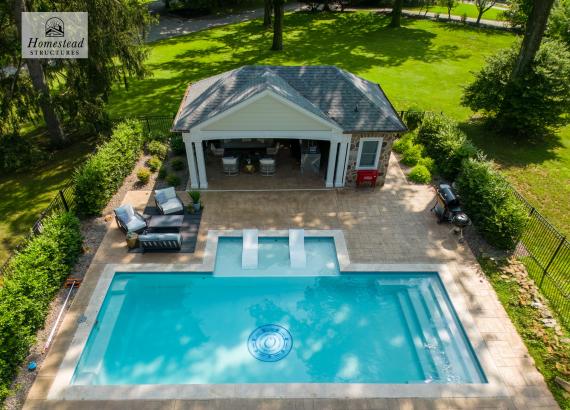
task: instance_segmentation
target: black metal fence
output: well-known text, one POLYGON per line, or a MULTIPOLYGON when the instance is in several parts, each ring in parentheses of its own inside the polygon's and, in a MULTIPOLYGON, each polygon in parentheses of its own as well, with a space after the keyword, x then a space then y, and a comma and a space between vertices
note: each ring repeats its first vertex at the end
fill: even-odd
POLYGON ((9 273, 10 263, 16 252, 24 246, 32 238, 37 235, 42 233, 44 220, 49 217, 55 214, 60 214, 66 212, 73 211, 76 203, 75 198, 75 191, 74 186, 71 181, 68 181, 64 187, 59 190, 57 194, 35 222, 30 230, 15 248, 13 253, 9 257, 0 267, 0 278, 9 273))
POLYGON ((529 215, 529 222, 514 253, 525 265, 529 274, 557 312, 566 325, 570 326, 570 244, 565 236, 561 233, 523 197, 513 189, 514 194, 525 207, 529 215))
POLYGON ((173 123, 174 116, 162 115, 157 115, 153 116, 144 116, 124 117, 113 119, 112 120, 113 123, 117 123, 126 120, 136 120, 140 121, 143 126, 143 130, 150 135, 155 135, 159 134, 162 136, 170 136, 179 135, 179 133, 171 132, 172 123, 173 123))

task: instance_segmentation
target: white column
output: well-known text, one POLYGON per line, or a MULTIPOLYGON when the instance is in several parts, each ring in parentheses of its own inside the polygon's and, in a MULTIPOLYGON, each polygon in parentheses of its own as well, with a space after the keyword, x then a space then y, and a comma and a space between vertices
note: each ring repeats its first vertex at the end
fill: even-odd
POLYGON ((190 134, 184 134, 184 140, 186 148, 186 152, 189 170, 191 187, 195 189, 199 187, 199 183, 197 174, 196 161, 194 155, 193 143, 190 139, 190 134))
POLYGON ((201 141, 197 141, 199 142, 195 142, 195 147, 198 170, 199 184, 201 189, 207 189, 208 187, 206 172, 205 162, 203 150, 203 146, 201 141))
POLYGON ((337 161, 337 152, 338 142, 331 140, 330 145, 327 170, 326 177, 326 181, 325 183, 326 187, 334 187, 334 179, 335 165, 337 161))
POLYGON ((349 142, 342 142, 340 145, 340 150, 338 156, 338 160, 336 169, 335 180, 335 187, 343 187, 345 184, 345 171, 346 159, 348 152, 349 146, 349 142))

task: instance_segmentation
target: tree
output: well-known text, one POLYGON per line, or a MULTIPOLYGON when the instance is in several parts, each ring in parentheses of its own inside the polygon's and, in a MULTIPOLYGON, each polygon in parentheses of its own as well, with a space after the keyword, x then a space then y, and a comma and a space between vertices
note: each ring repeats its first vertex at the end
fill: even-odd
POLYGON ((478 15, 477 18, 476 23, 478 26, 483 15, 483 14, 493 7, 496 3, 496 0, 475 0, 475 5, 478 11, 478 15))
POLYGON ((557 40, 544 41, 528 69, 524 71, 518 81, 513 81, 511 77, 512 68, 518 57, 520 47, 518 42, 509 49, 502 50, 488 59, 486 65, 476 76, 474 82, 467 86, 462 97, 462 104, 476 111, 482 111, 491 118, 496 126, 505 131, 526 137, 544 134, 545 130, 565 125, 570 119, 565 114, 570 111, 570 52, 563 43, 557 40))
MULTIPOLYGON (((1 105, 0 122, 4 123, 8 119, 10 124, 31 120, 29 113, 37 106, 44 119, 53 142, 59 146, 64 140, 60 118, 67 121, 75 127, 100 127, 107 123, 104 106, 113 85, 119 81, 127 86, 129 77, 141 77, 146 74, 144 63, 147 53, 144 43, 146 26, 153 21, 146 6, 139 1, 129 0, 51 0, 48 7, 62 12, 80 10, 88 12, 89 35, 88 39, 89 59, 22 60, 20 53, 19 40, 21 11, 25 6, 28 11, 46 10, 46 0, 9 0, 0 4, 0 61, 1 67, 17 67, 13 70, 2 70, 0 86, 1 105), (24 111, 15 104, 25 102, 27 106, 24 111), (32 97, 24 98, 23 93, 31 91, 32 97), (58 87, 50 88, 56 82, 58 87)), ((5 127, 0 126, 0 132, 5 133, 5 127)))
POLYGON ((451 20, 451 10, 457 6, 457 0, 439 0, 439 4, 443 7, 446 7, 447 9, 448 15, 448 19, 451 20))
POLYGON ((570 0, 561 0, 553 7, 550 17, 547 30, 547 34, 551 37, 557 38, 564 42, 570 47, 570 0))
POLYGON ((266 28, 270 28, 271 26, 271 20, 273 4, 272 5, 272 0, 264 0, 264 14, 263 27, 266 28))
POLYGON ((283 26, 284 10, 284 6, 285 0, 273 0, 274 12, 274 28, 272 50, 279 51, 283 49, 283 26))
MULTIPOLYGON (((54 107, 44 73, 44 69, 39 59, 27 59, 26 64, 31 82, 38 96, 37 101, 43 115, 51 142, 55 146, 62 146, 67 140, 61 125, 60 119, 54 107)), ((21 13, 27 11, 25 1, 19 0, 14 1, 14 20, 19 33, 22 31, 21 13)))
POLYGON ((554 0, 534 0, 532 10, 527 23, 525 32, 520 51, 512 71, 512 80, 515 81, 521 78, 529 68, 534 58, 540 47, 543 36, 546 29, 548 19, 554 0))
POLYGON ((394 27, 395 28, 400 27, 401 23, 401 17, 403 4, 403 0, 394 0, 394 3, 391 14, 391 21, 389 25, 390 27, 394 27))
POLYGON ((511 0, 509 3, 509 8, 501 13, 509 21, 511 26, 517 28, 524 30, 530 14, 532 8, 533 0, 511 0))

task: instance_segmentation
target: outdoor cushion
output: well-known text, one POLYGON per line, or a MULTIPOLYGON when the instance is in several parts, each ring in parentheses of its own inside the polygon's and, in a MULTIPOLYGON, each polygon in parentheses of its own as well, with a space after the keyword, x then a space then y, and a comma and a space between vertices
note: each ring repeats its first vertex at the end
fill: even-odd
POLYGON ((115 213, 120 220, 125 224, 128 224, 130 220, 134 218, 135 217, 135 213, 133 208, 131 204, 127 204, 122 206, 115 209, 115 213))
POLYGON ((167 202, 160 203, 160 205, 164 214, 170 214, 182 211, 183 209, 183 205, 176 197, 165 201, 167 202))
POLYGON ((135 232, 145 228, 146 227, 146 223, 145 221, 138 218, 132 218, 131 220, 126 223, 127 230, 130 232, 135 232))
POLYGON ((155 191, 158 202, 161 203, 165 202, 171 199, 176 198, 176 195, 175 188, 173 187, 163 189, 155 191))

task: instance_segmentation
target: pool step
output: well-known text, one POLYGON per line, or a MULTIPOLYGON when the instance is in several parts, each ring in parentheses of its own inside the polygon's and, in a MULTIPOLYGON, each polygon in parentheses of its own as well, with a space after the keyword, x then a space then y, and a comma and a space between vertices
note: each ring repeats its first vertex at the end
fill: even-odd
POLYGON ((258 267, 258 229, 244 229, 243 234, 242 265, 242 269, 254 269, 258 267))
POLYGON ((291 268, 306 268, 306 256, 304 244, 304 229, 289 229, 289 245, 291 268))

